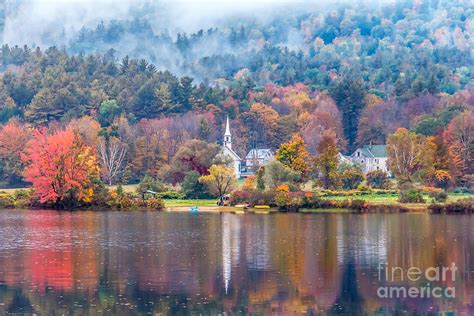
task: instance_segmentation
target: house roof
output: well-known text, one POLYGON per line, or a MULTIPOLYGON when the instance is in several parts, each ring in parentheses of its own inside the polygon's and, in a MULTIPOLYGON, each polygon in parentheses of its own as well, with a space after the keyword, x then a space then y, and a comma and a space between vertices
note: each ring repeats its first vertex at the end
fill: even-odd
POLYGON ((364 145, 363 147, 359 148, 364 156, 368 157, 377 158, 382 158, 387 157, 386 146, 387 145, 364 145))
POLYGON ((352 159, 351 161, 350 157, 346 156, 339 152, 338 154, 338 158, 339 162, 349 163, 352 164, 352 159))
POLYGON ((233 151, 233 150, 226 146, 223 146, 223 150, 225 154, 226 153, 232 156, 237 160, 241 160, 241 159, 238 155, 238 154, 233 151))
POLYGON ((268 155, 272 156, 273 155, 271 150, 269 149, 251 149, 246 156, 246 159, 263 159, 268 155))

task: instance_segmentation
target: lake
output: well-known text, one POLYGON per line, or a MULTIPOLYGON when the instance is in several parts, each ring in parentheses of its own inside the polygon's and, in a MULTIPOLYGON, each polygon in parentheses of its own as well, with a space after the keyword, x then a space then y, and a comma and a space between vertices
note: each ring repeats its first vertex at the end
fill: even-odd
POLYGON ((103 314, 215 314, 224 312, 243 314, 297 313, 350 314, 405 312, 437 312, 450 311, 473 314, 474 284, 474 217, 418 214, 277 214, 269 215, 201 214, 158 212, 73 212, 4 210, 0 214, 0 314, 20 313, 96 315, 103 314), (394 297, 389 298, 385 295, 393 288, 428 288, 424 297, 394 297), (445 279, 432 281, 438 267, 450 267, 453 263, 457 268, 445 279), (416 279, 404 273, 414 267, 423 272, 416 279))

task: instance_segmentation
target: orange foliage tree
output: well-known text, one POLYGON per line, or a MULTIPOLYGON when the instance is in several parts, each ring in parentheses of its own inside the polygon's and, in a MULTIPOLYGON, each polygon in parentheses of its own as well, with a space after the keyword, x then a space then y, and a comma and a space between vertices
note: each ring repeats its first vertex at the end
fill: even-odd
POLYGON ((309 154, 306 149, 306 145, 304 140, 299 134, 295 134, 290 141, 281 145, 276 154, 275 157, 278 160, 283 164, 304 176, 310 171, 309 164, 308 165, 309 154))
POLYGON ((76 202, 90 202, 93 196, 93 179, 98 177, 99 171, 94 150, 85 144, 78 134, 73 132, 71 128, 50 134, 44 129, 38 129, 34 131, 33 138, 29 141, 22 157, 27 164, 24 174, 27 181, 31 182, 39 199, 40 203, 50 203, 56 205, 65 205, 76 202))
POLYGON ((474 170, 474 116, 472 111, 466 111, 453 118, 443 134, 445 141, 448 146, 448 150, 451 161, 451 166, 457 168, 459 176, 467 174, 472 174, 474 170))

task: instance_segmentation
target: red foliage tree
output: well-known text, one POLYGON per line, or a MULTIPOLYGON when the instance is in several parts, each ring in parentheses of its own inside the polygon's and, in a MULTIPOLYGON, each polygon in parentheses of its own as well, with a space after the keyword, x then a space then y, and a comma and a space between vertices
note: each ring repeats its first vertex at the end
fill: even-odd
POLYGON ((45 129, 39 129, 34 131, 33 138, 29 141, 22 157, 27 164, 24 174, 26 180, 32 183, 36 194, 39 198, 40 203, 51 203, 57 205, 79 201, 89 202, 93 195, 93 188, 92 179, 98 176, 99 169, 97 165, 95 153, 91 147, 87 146, 81 138, 69 128, 49 134, 45 129))

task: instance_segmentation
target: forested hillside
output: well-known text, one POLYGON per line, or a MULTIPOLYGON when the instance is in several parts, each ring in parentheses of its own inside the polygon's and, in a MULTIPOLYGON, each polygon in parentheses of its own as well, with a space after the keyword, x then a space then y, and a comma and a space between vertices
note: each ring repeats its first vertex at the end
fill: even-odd
MULTIPOLYGON (((231 118, 235 149, 242 157, 251 148, 264 146, 275 150, 295 133, 301 133, 309 151, 314 156, 322 137, 332 135, 342 153, 350 153, 359 145, 385 143, 389 135, 402 127, 424 135, 441 135, 453 118, 467 112, 471 118, 474 101, 474 6, 467 0, 427 1, 402 1, 375 6, 347 4, 321 11, 277 15, 266 20, 250 19, 189 34, 180 33, 173 35, 153 27, 148 14, 141 19, 139 11, 127 19, 109 21, 95 26, 86 25, 68 39, 68 44, 60 47, 37 47, 14 43, 4 44, 0 54, 0 122, 5 123, 16 116, 14 124, 25 124, 30 128, 47 125, 57 128, 71 124, 90 131, 93 126, 104 137, 115 137, 128 147, 124 172, 129 179, 137 180, 148 174, 173 182, 182 181, 186 170, 177 170, 177 153, 186 155, 186 148, 207 146, 221 140, 226 114, 231 118), (199 143, 190 144, 192 139, 199 143)), ((7 169, 5 179, 10 185, 22 178, 19 171, 14 177, 7 169)))

